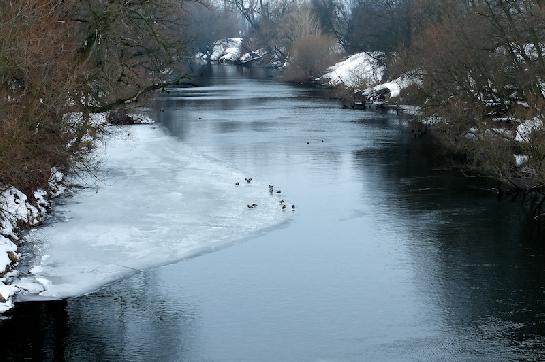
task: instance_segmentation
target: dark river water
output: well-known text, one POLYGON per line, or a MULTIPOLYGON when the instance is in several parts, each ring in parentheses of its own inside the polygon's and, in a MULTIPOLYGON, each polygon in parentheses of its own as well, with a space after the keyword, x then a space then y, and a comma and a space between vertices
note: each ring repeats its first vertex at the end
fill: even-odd
POLYGON ((465 178, 445 170, 438 151, 426 137, 414 139, 403 117, 391 114, 340 109, 339 104, 321 97, 323 91, 291 86, 264 75, 262 71, 225 67, 208 68, 199 88, 176 89, 157 100, 156 115, 167 131, 202 154, 208 155, 263 182, 278 185, 297 208, 291 220, 258 235, 212 253, 132 275, 86 296, 62 301, 21 303, 0 322, 0 359, 179 361, 252 361, 541 360, 545 359, 545 241, 519 201, 497 201, 483 180, 465 178))

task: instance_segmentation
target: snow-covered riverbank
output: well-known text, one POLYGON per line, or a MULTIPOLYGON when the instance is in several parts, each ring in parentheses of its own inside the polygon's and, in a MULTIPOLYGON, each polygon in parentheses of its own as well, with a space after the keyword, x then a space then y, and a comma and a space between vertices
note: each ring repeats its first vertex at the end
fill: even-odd
POLYGON ((18 245, 22 242, 21 238, 21 234, 27 227, 35 227, 45 220, 49 212, 51 205, 51 199, 59 196, 64 193, 66 188, 64 184, 64 174, 53 168, 49 181, 47 190, 40 189, 34 192, 32 201, 21 191, 14 187, 10 186, 0 193, 0 313, 10 309, 13 305, 12 297, 19 289, 11 284, 13 280, 18 275, 18 271, 11 271, 12 267, 18 263, 20 256, 18 245))
POLYGON ((385 54, 378 52, 370 53, 364 52, 354 54, 330 67, 327 73, 316 80, 333 88, 345 88, 352 92, 357 96, 362 96, 370 101, 382 101, 386 98, 391 99, 396 99, 400 97, 403 91, 412 86, 421 86, 422 82, 422 75, 416 71, 404 74, 394 79, 386 79, 387 70, 381 60, 385 54))
POLYGON ((203 155, 198 154, 175 138, 167 135, 157 126, 131 126, 120 128, 96 153, 103 159, 97 188, 88 188, 78 192, 64 204, 56 207, 56 219, 47 225, 31 231, 28 240, 42 255, 36 255, 36 264, 29 276, 23 276, 12 284, 24 291, 18 295, 21 299, 70 297, 85 294, 126 275, 142 269, 167 264, 204 252, 216 249, 287 220, 292 213, 280 210, 277 197, 269 194, 266 180, 259 180, 258 175, 245 175, 203 155), (256 181, 247 185, 243 178, 252 176, 256 181), (246 204, 258 203, 255 209, 247 209, 246 204))

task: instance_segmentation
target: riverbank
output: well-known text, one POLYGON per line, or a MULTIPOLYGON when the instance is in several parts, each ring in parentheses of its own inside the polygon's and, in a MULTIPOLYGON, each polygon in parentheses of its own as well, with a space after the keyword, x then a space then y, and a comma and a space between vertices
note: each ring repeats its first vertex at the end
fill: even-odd
POLYGON ((47 190, 40 189, 35 191, 31 198, 21 191, 13 187, 9 187, 0 194, 0 244, 0 314, 13 307, 13 297, 20 289, 12 284, 20 274, 14 269, 21 257, 19 248, 24 241, 29 228, 35 228, 45 221, 49 215, 55 199, 64 194, 67 188, 65 181, 65 177, 60 171, 53 169, 50 176, 47 190))
MULTIPOLYGON (((12 186, 6 188, 0 195, 0 259, 0 313, 4 313, 14 306, 14 299, 20 294, 36 294, 45 290, 50 283, 47 279, 32 275, 41 269, 32 265, 24 265, 24 271, 20 271, 20 263, 27 264, 32 255, 25 255, 22 250, 36 250, 30 239, 31 235, 54 215, 57 213, 56 205, 59 198, 64 202, 67 197, 73 197, 74 189, 79 190, 83 187, 92 187, 94 174, 92 170, 86 170, 82 179, 77 175, 66 175, 53 167, 47 189, 39 189, 28 195, 12 186)), ((95 126, 106 127, 107 122, 114 122, 118 124, 153 124, 152 120, 144 113, 125 112, 121 120, 118 113, 113 117, 106 113, 90 115, 91 121, 95 126)), ((74 114, 66 116, 76 119, 82 115, 74 114)), ((100 142, 98 139, 92 142, 100 142)))

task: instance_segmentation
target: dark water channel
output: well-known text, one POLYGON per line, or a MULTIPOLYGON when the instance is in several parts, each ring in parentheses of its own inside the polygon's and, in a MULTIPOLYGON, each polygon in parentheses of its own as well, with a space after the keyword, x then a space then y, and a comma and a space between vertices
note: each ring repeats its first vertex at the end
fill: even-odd
POLYGON ((498 202, 481 179, 466 179, 443 169, 438 152, 426 138, 413 139, 404 119, 393 114, 343 110, 336 102, 319 97, 321 91, 291 86, 265 76, 260 71, 216 66, 199 80, 203 87, 173 90, 157 101, 156 114, 167 131, 188 145, 261 181, 277 185, 297 208, 292 221, 213 253, 133 275, 89 295, 58 302, 20 303, 0 324, 0 359, 187 361, 248 361, 539 360, 545 359, 545 239, 518 202, 498 202))

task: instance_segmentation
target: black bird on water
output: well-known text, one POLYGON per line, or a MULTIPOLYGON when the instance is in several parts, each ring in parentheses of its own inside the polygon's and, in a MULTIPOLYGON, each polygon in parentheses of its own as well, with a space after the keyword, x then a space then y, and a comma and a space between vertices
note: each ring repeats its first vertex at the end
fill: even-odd
POLYGON ((238 182, 236 182, 235 185, 238 186, 241 184, 238 182))

